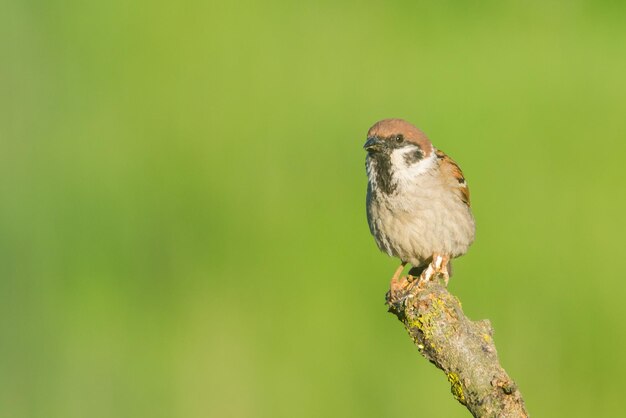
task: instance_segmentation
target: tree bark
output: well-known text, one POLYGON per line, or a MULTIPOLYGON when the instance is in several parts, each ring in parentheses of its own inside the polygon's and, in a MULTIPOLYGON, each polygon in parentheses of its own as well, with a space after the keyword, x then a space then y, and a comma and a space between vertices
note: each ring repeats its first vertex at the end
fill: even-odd
POLYGON ((404 325, 413 341, 422 355, 445 373, 451 385, 451 391, 454 398, 468 409, 474 417, 528 417, 522 396, 516 385, 499 363, 496 349, 493 339, 493 330, 488 320, 472 322, 463 314, 460 301, 454 296, 436 279, 413 287, 405 286, 398 290, 390 291, 387 295, 387 302, 389 309, 404 325))

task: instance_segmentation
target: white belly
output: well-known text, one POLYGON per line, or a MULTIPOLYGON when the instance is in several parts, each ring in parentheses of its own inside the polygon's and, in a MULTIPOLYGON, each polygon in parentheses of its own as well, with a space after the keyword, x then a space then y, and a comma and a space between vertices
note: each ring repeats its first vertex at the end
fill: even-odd
POLYGON ((406 185, 391 195, 374 194, 368 189, 367 205, 368 219, 371 231, 380 249, 417 267, 436 253, 457 257, 466 253, 474 239, 475 231, 474 220, 470 210, 453 191, 437 183, 436 178, 426 175, 418 181, 410 185, 406 185))

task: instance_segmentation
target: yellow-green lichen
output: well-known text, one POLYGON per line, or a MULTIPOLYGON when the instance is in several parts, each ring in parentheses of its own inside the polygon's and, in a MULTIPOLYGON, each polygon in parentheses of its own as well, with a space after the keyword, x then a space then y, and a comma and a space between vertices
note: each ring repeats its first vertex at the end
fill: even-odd
POLYGON ((462 386, 459 377, 456 373, 451 372, 447 374, 448 380, 451 384, 451 392, 457 401, 461 403, 465 404, 465 398, 462 386))
POLYGON ((406 323, 408 329, 415 343, 417 344, 420 351, 424 349, 424 345, 428 345, 433 349, 437 351, 438 350, 433 341, 433 319, 440 315, 439 309, 434 309, 421 315, 418 315, 407 318, 406 323), (421 340, 414 333, 413 329, 417 329, 422 336, 421 340))
MULTIPOLYGON (((430 303, 428 309, 425 309, 425 312, 416 315, 415 312, 407 312, 405 323, 412 338, 421 351, 427 346, 440 353, 440 347, 435 346, 434 329, 433 324, 445 315, 451 315, 448 311, 447 300, 432 294, 429 295, 430 303)), ((446 334, 452 334, 455 329, 448 327, 444 327, 446 333, 443 337, 447 339, 451 336, 446 334)))

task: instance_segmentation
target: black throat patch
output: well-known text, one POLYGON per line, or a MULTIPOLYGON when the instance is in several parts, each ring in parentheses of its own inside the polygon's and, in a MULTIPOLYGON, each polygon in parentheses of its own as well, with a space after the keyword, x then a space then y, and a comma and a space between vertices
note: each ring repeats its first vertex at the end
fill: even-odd
POLYGON ((375 170, 377 190, 372 190, 376 193, 379 189, 384 195, 391 195, 396 189, 398 185, 393 182, 392 173, 392 167, 390 157, 390 155, 385 153, 375 153, 368 156, 373 160, 374 170, 375 170))

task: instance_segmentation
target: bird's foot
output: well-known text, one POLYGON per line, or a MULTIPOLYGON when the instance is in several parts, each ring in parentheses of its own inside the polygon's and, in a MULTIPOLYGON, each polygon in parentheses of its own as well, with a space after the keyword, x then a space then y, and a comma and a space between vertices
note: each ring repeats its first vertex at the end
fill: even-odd
POLYGON ((432 262, 426 267, 428 268, 424 269, 420 276, 419 281, 423 282, 427 282, 431 280, 435 273, 435 268, 432 262))
POLYGON ((390 282, 390 289, 387 296, 387 301, 392 300, 405 299, 412 296, 415 288, 418 292, 427 283, 438 278, 443 278, 446 288, 449 280, 449 272, 448 268, 450 257, 446 255, 435 254, 431 262, 424 270, 414 269, 410 270, 408 276, 401 276, 403 270, 406 264, 404 261, 395 272, 390 282), (419 274, 419 276, 411 274, 419 274))
POLYGON ((400 266, 396 270, 390 282, 390 288, 387 299, 394 298, 407 287, 408 283, 406 276, 401 276, 403 270, 407 262, 402 262, 400 266))
POLYGON ((401 276, 403 277, 396 278, 392 278, 390 282, 390 291, 393 293, 397 293, 403 291, 410 283, 407 276, 401 276))
POLYGON ((435 267, 436 275, 442 277, 444 281, 445 286, 447 287, 449 281, 450 275, 449 276, 450 270, 450 256, 446 255, 437 255, 433 260, 435 267))
POLYGON ((432 262, 428 266, 422 273, 419 280, 425 282, 436 279, 438 277, 443 278, 446 288, 449 280, 449 273, 448 266, 450 257, 445 255, 434 255, 432 262))
POLYGON ((398 280, 392 280, 389 291, 387 293, 386 298, 387 304, 400 305, 404 304, 406 300, 414 297, 416 292, 413 290, 416 286, 419 288, 422 282, 415 276, 409 275, 400 277, 398 280))

